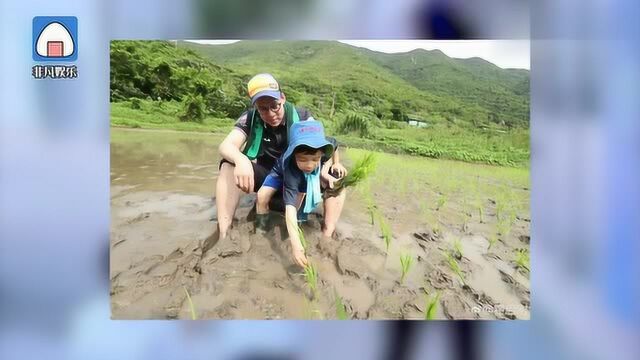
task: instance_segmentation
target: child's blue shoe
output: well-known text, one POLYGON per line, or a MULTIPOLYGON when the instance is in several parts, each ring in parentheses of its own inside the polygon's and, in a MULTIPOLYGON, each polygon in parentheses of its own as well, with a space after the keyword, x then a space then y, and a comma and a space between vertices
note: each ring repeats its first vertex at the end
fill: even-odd
POLYGON ((308 221, 308 214, 301 211, 298 214, 297 219, 298 217, 298 222, 304 222, 308 221))

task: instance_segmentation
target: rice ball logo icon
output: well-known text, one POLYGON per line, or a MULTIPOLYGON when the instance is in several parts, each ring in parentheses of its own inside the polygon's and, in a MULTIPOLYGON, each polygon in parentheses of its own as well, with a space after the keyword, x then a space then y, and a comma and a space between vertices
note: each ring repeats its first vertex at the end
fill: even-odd
POLYGON ((33 43, 34 49, 33 56, 35 61, 73 61, 77 59, 77 19, 74 17, 35 17, 33 21, 34 30, 33 35, 34 38, 33 43))

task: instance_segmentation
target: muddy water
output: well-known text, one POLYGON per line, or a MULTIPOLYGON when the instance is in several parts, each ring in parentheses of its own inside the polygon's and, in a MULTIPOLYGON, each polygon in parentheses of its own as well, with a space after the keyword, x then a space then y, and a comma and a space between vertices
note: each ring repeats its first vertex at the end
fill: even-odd
MULTIPOLYGON (((528 248, 529 213, 521 210, 508 236, 503 236, 488 250, 488 238, 496 229, 495 194, 485 194, 486 212, 483 219, 469 218, 464 227, 460 227, 465 199, 439 183, 444 175, 429 176, 442 167, 442 174, 450 174, 452 166, 448 163, 416 158, 388 155, 384 167, 367 186, 350 191, 335 241, 337 249, 335 256, 329 256, 318 249, 321 214, 313 214, 303 228, 310 246, 308 253, 319 274, 316 295, 312 293, 301 270, 291 262, 286 231, 280 214, 272 214, 274 229, 265 236, 254 234, 252 224, 246 219, 255 199, 251 195, 242 198, 230 236, 210 247, 205 245, 215 229, 214 185, 218 172, 217 146, 223 138, 219 135, 113 129, 111 145, 111 279, 112 317, 119 319, 141 319, 192 318, 191 302, 196 318, 253 319, 284 319, 293 318, 336 319, 336 295, 344 305, 349 317, 359 319, 423 319, 428 297, 441 294, 436 317, 446 319, 529 319, 529 274, 515 269, 513 261, 515 249, 528 248), (432 205, 436 190, 451 193, 447 206, 438 211, 438 232, 434 231, 434 221, 424 215, 425 201, 432 205), (452 249, 454 242, 461 243, 462 255, 458 261, 463 280, 452 270, 444 255, 452 249), (394 236, 387 251, 380 230, 380 218, 389 224, 394 236), (400 255, 412 255, 413 264, 401 284, 400 255), (372 197, 378 209, 373 225, 366 207, 372 197), (395 173, 420 174, 406 179, 387 176, 395 173), (424 177, 420 172, 416 164, 426 164, 424 177)), ((465 164, 460 174, 452 173, 451 178, 462 178, 467 174, 486 173, 494 170, 465 164)), ((487 184, 510 182, 487 175, 487 184)), ((359 152, 345 152, 347 165, 359 152)), ((517 191, 522 191, 522 185, 509 184, 517 191)))

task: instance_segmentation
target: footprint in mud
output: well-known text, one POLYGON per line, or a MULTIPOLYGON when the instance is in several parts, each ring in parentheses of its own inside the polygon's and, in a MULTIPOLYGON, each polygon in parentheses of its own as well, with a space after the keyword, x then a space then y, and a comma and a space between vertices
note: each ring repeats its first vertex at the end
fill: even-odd
POLYGON ((440 233, 432 231, 433 230, 427 230, 425 231, 412 233, 415 239, 419 240, 418 244, 422 244, 419 242, 433 242, 438 241, 442 237, 440 233))
POLYGON ((525 288, 521 283, 515 280, 512 276, 501 270, 499 270, 500 275, 502 280, 503 281, 511 286, 523 305, 527 307, 530 301, 530 291, 525 288))
POLYGON ((352 276, 358 279, 368 279, 377 280, 376 274, 383 268, 386 260, 385 255, 381 250, 366 240, 358 238, 348 238, 343 240, 343 245, 337 250, 336 263, 337 268, 340 274, 352 276))
POLYGON ((454 288, 454 279, 447 273, 438 268, 429 273, 427 281, 431 284, 432 287, 439 290, 446 289, 450 289, 454 288))
POLYGON ((118 246, 127 241, 127 238, 121 237, 119 237, 119 239, 113 242, 112 247, 112 249, 114 249, 118 246))
POLYGON ((134 218, 130 219, 125 222, 128 224, 132 224, 141 221, 150 217, 150 213, 149 212, 145 212, 139 215, 134 218))
POLYGON ((206 249, 210 251, 212 246, 217 244, 216 251, 219 257, 224 258, 229 257, 233 257, 242 255, 243 251, 241 241, 240 234, 236 229, 231 228, 228 232, 226 237, 222 239, 217 239, 219 240, 212 245, 211 244, 213 240, 205 241, 205 245, 203 245, 203 250, 206 249))
POLYGON ((381 289, 375 292, 375 303, 369 310, 370 319, 414 319, 422 317, 416 304, 421 298, 416 291, 410 288, 396 284, 392 289, 381 289))
POLYGON ((480 316, 491 316, 500 320, 513 320, 517 319, 516 314, 509 308, 497 302, 492 298, 483 292, 479 292, 469 286, 462 287, 467 295, 468 294, 475 303, 472 308, 473 312, 480 316))
POLYGON ((472 309, 468 304, 464 302, 460 296, 456 294, 445 294, 442 298, 441 303, 443 312, 446 317, 451 320, 464 319, 478 319, 479 317, 478 312, 475 307, 472 311, 472 309))
POLYGON ((342 241, 338 238, 336 239, 329 237, 322 236, 317 243, 317 248, 320 252, 322 254, 328 258, 334 260, 332 261, 337 261, 337 255, 338 251, 342 245, 342 241))

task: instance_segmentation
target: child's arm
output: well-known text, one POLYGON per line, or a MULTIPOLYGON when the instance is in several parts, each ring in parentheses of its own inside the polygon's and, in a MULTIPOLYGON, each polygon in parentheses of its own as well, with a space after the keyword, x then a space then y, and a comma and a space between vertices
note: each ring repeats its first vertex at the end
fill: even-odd
POLYGON ((305 255, 305 251, 301 243, 298 230, 297 215, 297 210, 295 206, 291 205, 286 205, 285 210, 285 217, 288 234, 291 242, 292 254, 295 262, 302 267, 305 267, 307 264, 307 259, 305 255))

